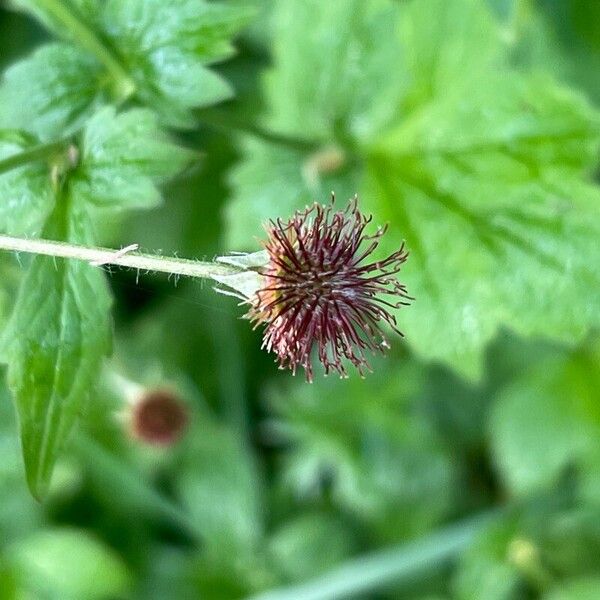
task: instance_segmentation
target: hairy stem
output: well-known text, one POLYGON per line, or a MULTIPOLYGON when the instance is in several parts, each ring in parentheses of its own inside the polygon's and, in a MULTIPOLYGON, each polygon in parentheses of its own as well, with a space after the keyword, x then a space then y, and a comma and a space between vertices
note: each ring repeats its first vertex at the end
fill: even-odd
POLYGON ((177 275, 201 278, 213 278, 239 273, 242 269, 229 265, 212 262, 206 262, 147 254, 135 251, 138 247, 134 245, 118 250, 95 247, 89 247, 54 241, 39 239, 26 239, 8 236, 0 234, 0 250, 14 251, 80 260, 97 266, 104 265, 114 265, 148 271, 154 271, 177 275))
POLYGON ((73 39, 83 48, 93 54, 106 69, 114 81, 117 98, 123 100, 131 96, 135 91, 135 83, 111 51, 96 34, 78 15, 74 13, 72 8, 67 6, 60 0, 36 0, 36 4, 64 26, 67 31, 71 33, 73 39))
POLYGON ((370 593, 392 583, 396 585, 410 582, 419 577, 440 567, 456 557, 470 545, 475 537, 491 522, 498 517, 499 512, 492 511, 448 527, 425 537, 390 549, 379 551, 349 561, 329 572, 305 583, 260 593, 246 600, 340 600, 370 593))
POLYGON ((7 157, 0 161, 0 174, 4 173, 28 163, 48 159, 63 152, 67 149, 69 141, 61 140, 54 142, 35 146, 24 151, 7 157))

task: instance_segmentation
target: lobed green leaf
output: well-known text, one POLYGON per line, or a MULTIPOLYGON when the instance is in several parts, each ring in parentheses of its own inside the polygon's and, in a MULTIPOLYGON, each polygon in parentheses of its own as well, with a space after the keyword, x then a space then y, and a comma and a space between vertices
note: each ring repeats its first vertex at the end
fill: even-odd
POLYGON ((156 185, 173 176, 189 163, 193 156, 192 152, 175 145, 161 129, 154 114, 149 110, 135 109, 119 114, 110 106, 97 112, 86 124, 81 143, 82 147, 79 166, 70 177, 70 189, 74 197, 99 208, 117 210, 137 208, 151 208, 160 202, 161 194, 156 185))
POLYGON ((64 137, 77 130, 103 100, 108 82, 99 64, 93 57, 76 47, 66 43, 52 43, 41 46, 28 57, 12 65, 5 71, 0 86, 0 126, 17 128, 29 131, 44 140, 51 140, 64 137))
POLYGON ((57 130, 66 123, 71 129, 81 122, 84 110, 106 100, 106 96, 136 95, 137 100, 156 111, 164 123, 177 127, 191 127, 194 123, 192 109, 216 103, 232 96, 233 91, 228 83, 208 66, 232 56, 234 50, 230 39, 248 23, 254 11, 248 7, 198 0, 135 0, 124 2, 117 0, 63 0, 58 9, 53 1, 17 0, 16 5, 33 14, 66 43, 47 46, 32 57, 11 67, 3 84, 4 95, 10 101, 5 113, 18 115, 28 128, 37 133, 57 130), (123 82, 111 81, 112 75, 101 66, 102 58, 96 55, 103 44, 102 54, 110 57, 131 80, 126 91, 120 88, 123 82), (30 91, 29 77, 40 75, 39 93, 22 105, 18 99, 30 91), (52 69, 46 73, 38 73, 46 55, 52 57, 52 69), (85 39, 64 22, 61 13, 78 28, 87 31, 85 39))
POLYGON ((232 56, 234 50, 230 40, 248 22, 252 12, 242 7, 201 0, 135 0, 128 2, 108 0, 97 14, 96 21, 117 49, 138 87, 137 95, 142 102, 154 109, 167 124, 178 127, 188 127, 195 123, 190 109, 217 103, 233 95, 233 91, 225 80, 205 66, 232 56))
POLYGON ((524 335, 538 335, 574 344, 598 321, 598 297, 595 291, 600 280, 599 261, 589 259, 599 251, 595 241, 600 233, 599 190, 585 179, 597 153, 596 117, 579 99, 543 80, 524 81, 515 75, 469 92, 469 98, 432 105, 372 149, 365 194, 365 206, 395 225, 391 238, 397 244, 405 237, 413 257, 404 277, 417 302, 400 316, 411 344, 422 356, 447 361, 467 376, 480 375, 482 350, 503 324, 524 335))

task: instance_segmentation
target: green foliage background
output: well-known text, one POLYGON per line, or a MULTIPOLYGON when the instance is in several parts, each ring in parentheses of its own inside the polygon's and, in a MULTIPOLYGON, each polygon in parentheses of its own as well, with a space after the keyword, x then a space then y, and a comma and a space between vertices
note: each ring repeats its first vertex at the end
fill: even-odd
POLYGON ((0 599, 201 599, 308 600, 345 598, 497 600, 581 600, 600 598, 600 194, 597 172, 600 138, 600 3, 592 0, 17 0, 0 11, 0 233, 115 247, 137 242, 148 251, 204 259, 233 250, 257 250, 263 222, 327 197, 332 188, 342 201, 358 191, 363 209, 389 225, 388 250, 405 240, 412 255, 401 276, 417 301, 397 314, 407 339, 395 340, 389 357, 373 360, 374 374, 343 380, 317 376, 314 385, 277 371, 233 299, 217 296, 208 284, 124 271, 105 272, 88 264, 4 253, 0 258, 0 353, 7 375, 0 389, 0 599), (167 449, 151 448, 131 438, 122 420, 124 378, 143 386, 175 389, 189 407, 190 425, 181 441, 167 449), (43 158, 3 172, 2 161, 43 148, 43 158))

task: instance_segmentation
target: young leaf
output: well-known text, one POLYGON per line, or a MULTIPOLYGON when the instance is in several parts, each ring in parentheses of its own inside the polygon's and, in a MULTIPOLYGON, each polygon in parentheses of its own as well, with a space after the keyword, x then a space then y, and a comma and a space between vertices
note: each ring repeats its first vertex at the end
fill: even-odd
MULTIPOLYGON (((44 162, 39 162, 23 165, 0 174, 0 231, 13 235, 30 235, 39 233, 41 227, 47 218, 53 207, 54 200, 50 184, 49 170, 44 162)), ((15 131, 0 130, 0 160, 5 159, 26 150, 34 145, 34 141, 27 136, 15 131)))
POLYGON ((192 158, 192 153, 173 144, 159 126, 153 113, 148 110, 136 109, 116 115, 114 108, 107 107, 97 112, 87 123, 83 136, 80 164, 69 180, 73 196, 100 208, 113 209, 150 208, 159 203, 162 195, 155 185, 178 173, 192 158))
POLYGON ((539 335, 573 344, 600 321, 597 289, 600 284, 600 236, 599 190, 586 179, 597 160, 600 116, 576 96, 547 79, 521 75, 508 66, 508 56, 497 27, 482 0, 426 0, 401 4, 370 0, 354 11, 352 2, 335 4, 282 2, 276 20, 275 65, 268 78, 269 115, 265 124, 304 139, 308 135, 323 145, 338 145, 346 158, 332 169, 322 165, 311 178, 306 176, 311 154, 249 145, 243 163, 234 171, 235 198, 229 209, 231 242, 248 245, 263 219, 281 215, 289 198, 297 209, 307 198, 322 199, 322 188, 341 178, 343 192, 357 180, 363 208, 391 226, 386 241, 396 248, 404 238, 412 255, 403 277, 416 302, 398 315, 409 345, 424 358, 444 361, 466 376, 476 377, 481 374, 482 349, 503 325, 525 335, 539 335), (377 86, 378 92, 370 106, 361 100, 363 92, 377 86), (312 41, 305 63, 299 50, 307 38, 312 41), (385 63, 388 76, 375 77, 385 63), (345 41, 332 48, 333 39, 345 41))
POLYGON ((35 51, 31 56, 14 64, 5 71, 0 87, 0 125, 22 129, 32 132, 43 140, 61 138, 76 130, 81 125, 101 99, 103 86, 101 66, 93 57, 75 47, 65 43, 52 43, 43 46, 35 51))
MULTIPOLYGON (((15 308, 2 340, 2 359, 8 363, 7 380, 16 402, 27 479, 31 492, 38 497, 43 496, 51 477, 53 466, 90 393, 102 358, 109 349, 110 332, 109 319, 110 297, 101 270, 83 262, 39 256, 33 259, 20 289, 15 308)), ((63 239, 78 243, 90 243, 89 226, 82 213, 72 210, 66 212, 63 207, 68 198, 60 197, 62 206, 53 213, 43 233, 45 237, 63 239)))

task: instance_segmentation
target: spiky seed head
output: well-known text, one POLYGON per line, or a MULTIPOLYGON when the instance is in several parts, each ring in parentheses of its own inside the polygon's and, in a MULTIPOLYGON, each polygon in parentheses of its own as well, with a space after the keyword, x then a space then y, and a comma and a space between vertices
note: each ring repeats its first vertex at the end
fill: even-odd
POLYGON ((324 206, 316 203, 294 214, 291 219, 270 221, 267 229, 268 237, 264 244, 269 257, 268 265, 260 270, 264 284, 254 297, 248 316, 256 326, 264 325, 263 348, 274 353, 281 369, 290 368, 294 374, 300 366, 305 370, 307 381, 313 380, 312 352, 314 348, 326 374, 336 372, 342 377, 347 377, 346 360, 354 365, 362 376, 370 368, 366 354, 386 351, 389 346, 381 327, 384 322, 400 335, 395 316, 389 311, 409 304, 412 299, 396 276, 409 255, 403 244, 386 258, 373 260, 372 256, 386 230, 383 226, 368 236, 365 230, 373 218, 360 213, 356 195, 342 210, 335 210, 333 193, 331 204, 324 206))

